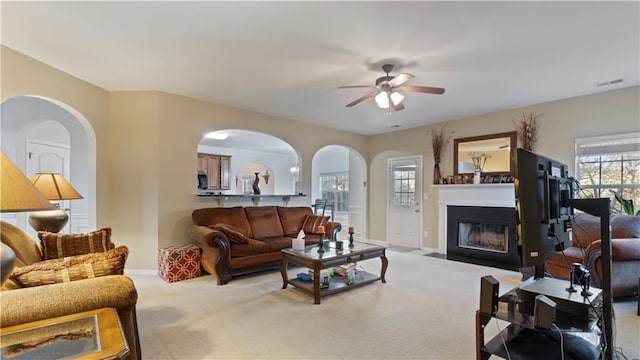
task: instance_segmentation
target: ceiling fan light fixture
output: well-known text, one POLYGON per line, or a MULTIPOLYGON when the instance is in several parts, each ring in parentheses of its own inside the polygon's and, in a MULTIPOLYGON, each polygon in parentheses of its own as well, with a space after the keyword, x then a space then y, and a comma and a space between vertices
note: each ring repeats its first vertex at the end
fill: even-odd
POLYGON ((396 106, 403 101, 404 97, 401 93, 395 91, 390 93, 387 91, 381 91, 374 97, 375 101, 380 108, 387 109, 390 107, 390 103, 389 98, 392 104, 396 106))
POLYGON ((387 109, 389 108, 389 97, 387 92, 385 91, 381 91, 374 97, 375 101, 380 108, 387 109))
POLYGON ((392 92, 390 96, 391 98, 391 100, 394 106, 396 106, 401 102, 403 101, 404 97, 405 96, 398 92, 392 92))

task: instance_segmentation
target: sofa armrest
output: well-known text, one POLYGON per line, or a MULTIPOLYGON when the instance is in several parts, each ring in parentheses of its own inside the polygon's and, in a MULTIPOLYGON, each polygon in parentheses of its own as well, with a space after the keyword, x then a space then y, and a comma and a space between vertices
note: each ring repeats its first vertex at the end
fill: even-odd
POLYGON ((342 228, 340 223, 338 222, 333 222, 331 221, 327 223, 327 227, 325 233, 331 235, 330 240, 332 241, 336 241, 337 239, 337 233, 341 231, 342 228))
MULTIPOLYGON (((626 239, 611 239, 611 245, 612 249, 611 254, 611 261, 640 261, 640 239, 636 238, 628 238, 626 239)), ((601 287, 601 282, 600 278, 601 274, 601 268, 600 259, 602 255, 601 240, 596 240, 590 244, 586 250, 585 255, 584 265, 588 268, 592 275, 592 286, 601 287)))
POLYGON ((116 309, 128 344, 131 351, 128 359, 140 359, 140 349, 135 306, 137 302, 137 292, 132 281, 129 277, 121 275, 111 275, 102 277, 56 284, 11 290, 0 291, 0 324, 5 327, 93 310, 107 307, 116 309))
POLYGON ((217 281, 219 285, 227 284, 231 277, 231 246, 227 237, 221 232, 205 226, 195 225, 193 224, 188 227, 187 232, 188 236, 192 238, 201 249, 201 265, 207 272, 218 279, 217 281))
MULTIPOLYGON (((640 238, 628 238, 626 239, 611 239, 611 245, 612 249, 611 256, 611 261, 633 261, 640 260, 640 238)), ((601 256, 601 240, 596 240, 589 245, 585 253, 585 259, 592 257, 597 257, 601 256)))
POLYGON ((199 243, 210 246, 216 246, 219 241, 227 242, 226 246, 229 247, 229 241, 225 234, 217 230, 213 229, 206 226, 195 225, 191 224, 187 229, 187 234, 190 238, 199 243))

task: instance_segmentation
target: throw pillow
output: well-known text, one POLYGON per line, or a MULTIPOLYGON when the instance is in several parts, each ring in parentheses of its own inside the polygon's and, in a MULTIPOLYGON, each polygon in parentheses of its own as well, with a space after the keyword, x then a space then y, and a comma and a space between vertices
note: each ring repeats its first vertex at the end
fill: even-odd
POLYGON ((95 231, 83 234, 61 234, 42 231, 38 231, 38 236, 41 241, 42 247, 42 260, 59 259, 64 257, 88 254, 90 253, 103 252, 113 249, 116 246, 110 241, 111 235, 111 228, 103 228, 95 231))
POLYGON ((212 229, 217 230, 225 234, 230 241, 239 244, 248 244, 250 239, 240 232, 237 228, 232 225, 228 224, 214 224, 214 225, 207 226, 212 229))
POLYGON ((73 281, 109 275, 123 274, 125 262, 128 255, 128 248, 125 246, 120 246, 116 248, 108 251, 44 261, 30 265, 14 269, 10 277, 14 282, 23 287, 28 287, 73 281))
POLYGON ((319 234, 318 227, 321 226, 326 226, 329 220, 329 216, 308 215, 304 222, 302 229, 305 233, 319 234))

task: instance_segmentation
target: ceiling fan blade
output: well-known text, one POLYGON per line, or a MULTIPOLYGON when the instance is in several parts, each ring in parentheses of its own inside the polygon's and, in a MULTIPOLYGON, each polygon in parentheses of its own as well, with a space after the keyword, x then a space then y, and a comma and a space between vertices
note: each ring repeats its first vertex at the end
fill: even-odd
POLYGON ((401 87, 402 90, 410 92, 428 93, 433 94, 442 94, 446 91, 445 90, 444 88, 431 87, 419 86, 405 85, 401 87))
POLYGON ((352 88, 376 88, 376 86, 374 85, 353 85, 351 86, 340 86, 339 89, 352 88))
POLYGON ((346 105, 346 107, 351 107, 360 103, 376 95, 376 93, 375 91, 365 95, 346 105))
POLYGON ((415 76, 410 74, 405 73, 401 73, 393 78, 387 83, 391 86, 398 86, 403 84, 415 76))
POLYGON ((394 111, 401 111, 401 110, 405 109, 405 107, 403 103, 404 102, 401 102, 396 105, 393 105, 394 111))

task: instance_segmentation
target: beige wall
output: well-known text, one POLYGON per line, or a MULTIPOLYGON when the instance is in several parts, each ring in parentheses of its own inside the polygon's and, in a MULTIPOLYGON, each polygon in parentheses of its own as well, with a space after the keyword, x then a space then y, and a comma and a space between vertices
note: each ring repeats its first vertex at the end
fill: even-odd
POLYGON ((12 97, 26 95, 42 96, 54 99, 66 104, 78 111, 89 121, 96 134, 96 145, 97 159, 96 170, 97 222, 98 226, 106 226, 109 222, 109 208, 110 198, 109 194, 108 145, 109 138, 108 133, 109 95, 105 90, 24 55, 2 45, 0 51, 0 85, 2 102, 12 97))
MULTIPOLYGON (((386 220, 387 158, 423 154, 425 190, 429 198, 425 203, 424 226, 432 235, 437 234, 437 197, 431 185, 433 163, 429 140, 429 126, 368 137, 155 91, 137 92, 109 92, 2 46, 1 80, 3 100, 20 95, 37 95, 56 99, 76 109, 90 121, 97 138, 97 217, 99 226, 112 226, 118 237, 117 242, 129 246, 131 253, 127 266, 131 269, 154 269, 157 265, 157 248, 190 242, 185 233, 193 208, 216 205, 211 200, 195 197, 193 176, 196 163, 197 144, 206 132, 228 128, 237 128, 263 132, 279 137, 293 146, 301 155, 301 191, 309 195, 311 188, 311 159, 318 149, 331 144, 348 146, 362 154, 369 164, 369 201, 368 208, 369 238, 386 241, 386 220)), ((567 163, 573 168, 573 138, 639 130, 639 86, 615 91, 547 103, 447 122, 445 133, 455 132, 454 137, 459 138, 514 130, 513 119, 528 111, 542 112, 542 138, 537 151, 567 163)), ((453 172, 453 154, 451 142, 445 152, 441 168, 443 176, 453 172)), ((423 240, 424 247, 437 247, 437 239, 433 237, 423 240)), ((309 197, 292 200, 291 205, 310 203, 309 197)))
POLYGON ((158 216, 159 168, 162 163, 158 157, 160 145, 158 117, 159 109, 159 94, 155 92, 116 92, 111 94, 109 130, 110 137, 109 158, 109 165, 111 177, 111 190, 110 225, 117 238, 113 242, 128 245, 130 253, 127 263, 128 269, 153 269, 157 262, 158 244, 158 216))
MULTIPOLYGON (((544 103, 451 121, 429 127, 423 127, 371 137, 369 142, 370 184, 370 194, 386 194, 387 185, 386 166, 387 158, 412 155, 424 155, 424 190, 428 197, 424 204, 424 230, 428 231, 430 237, 423 240, 423 247, 437 248, 437 191, 430 185, 433 174, 433 158, 429 139, 431 129, 445 126, 444 131, 447 136, 453 132, 453 139, 511 131, 515 130, 513 119, 522 119, 522 113, 536 112, 542 114, 540 143, 534 150, 539 153, 568 164, 570 168, 570 173, 574 174, 574 138, 640 131, 640 87, 637 86, 618 90, 544 103)), ((374 239, 386 239, 386 210, 385 197, 375 197, 370 195, 371 201, 369 208, 370 237, 374 239)), ((441 171, 444 176, 453 174, 453 140, 448 145, 442 158, 441 171)))
MULTIPOLYGON (((310 188, 311 158, 317 150, 329 144, 349 145, 366 156, 367 146, 366 137, 354 134, 210 103, 163 92, 120 92, 112 94, 110 129, 113 141, 110 156, 113 179, 112 193, 117 194, 113 200, 111 227, 119 231, 132 253, 127 266, 134 269, 155 269, 157 249, 166 246, 193 242, 186 235, 186 228, 191 222, 191 212, 198 207, 218 206, 212 198, 196 198, 194 183, 197 147, 203 135, 211 131, 230 128, 251 130, 270 134, 284 140, 300 152, 302 163, 302 192, 309 194, 310 188)), ((307 205, 312 201, 308 198, 293 198, 290 205, 302 204, 307 205)))
MULTIPOLYGON (((189 243, 185 230, 190 221, 191 210, 205 206, 218 206, 213 200, 195 197, 194 181, 197 145, 206 132, 228 128, 253 130, 273 135, 291 144, 301 155, 301 191, 308 194, 311 188, 310 174, 313 154, 322 147, 333 144, 349 146, 367 158, 367 140, 365 136, 256 113, 156 91, 134 92, 109 92, 5 47, 2 47, 2 100, 19 95, 35 95, 56 99, 76 109, 88 119, 97 136, 97 160, 98 226, 111 226, 114 230, 115 241, 131 248, 127 265, 128 269, 155 269, 157 265, 157 249, 168 245, 189 243)), ((294 198, 290 204, 310 204, 311 198, 294 198)))

